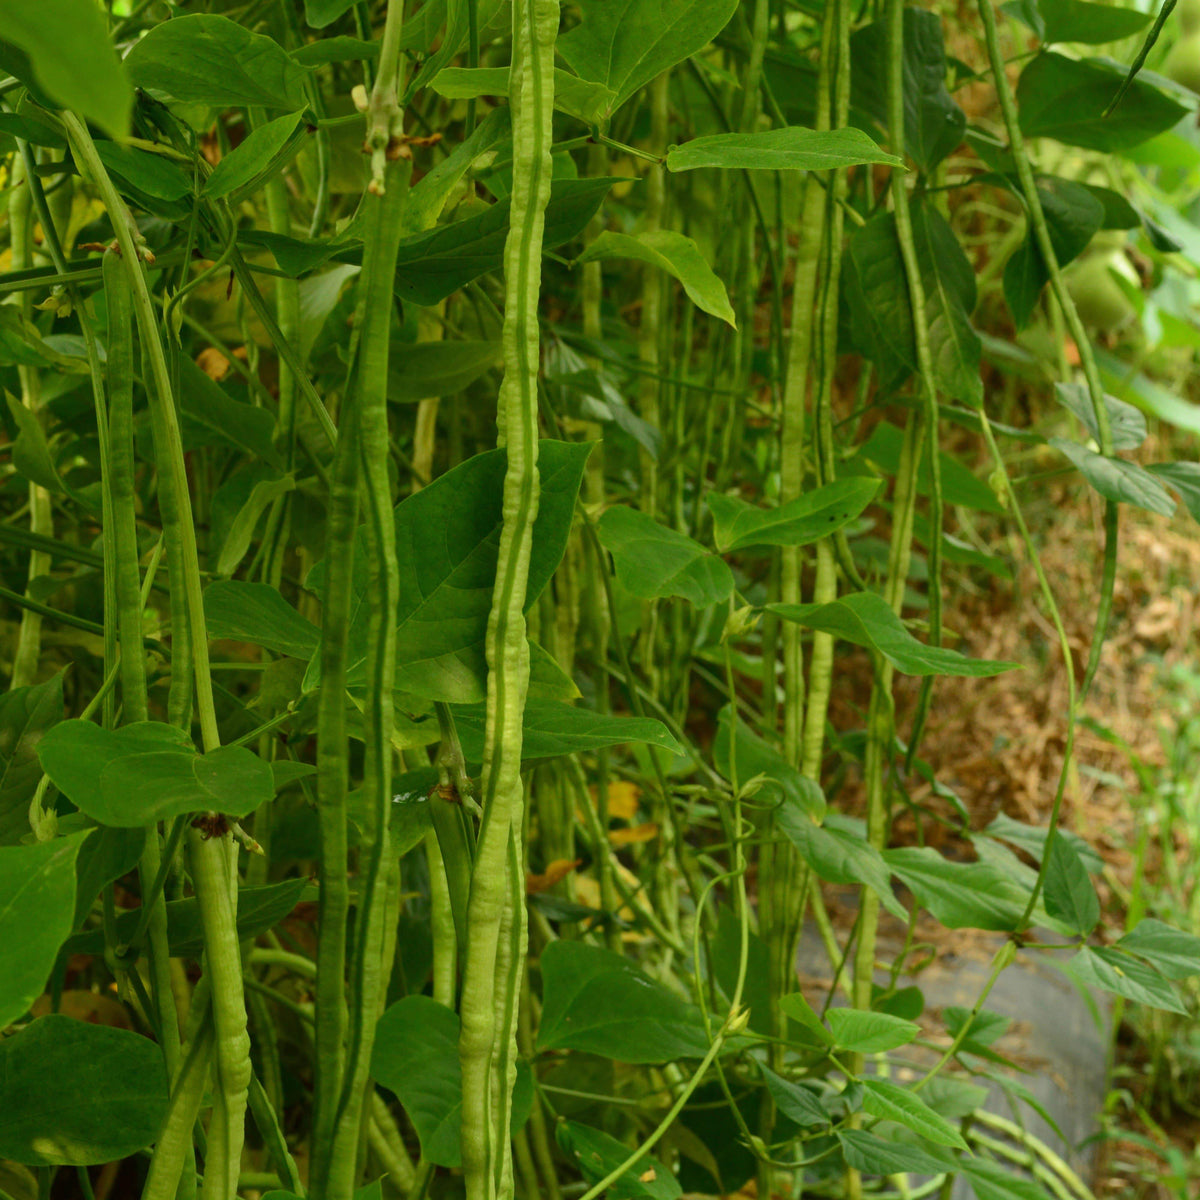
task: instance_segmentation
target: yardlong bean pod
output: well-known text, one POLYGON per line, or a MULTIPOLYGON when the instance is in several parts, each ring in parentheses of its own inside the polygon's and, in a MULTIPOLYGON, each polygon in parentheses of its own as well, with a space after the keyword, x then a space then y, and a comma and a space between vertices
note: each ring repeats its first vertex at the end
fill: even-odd
MULTIPOLYGON (((164 535, 177 549, 177 571, 172 580, 172 594, 182 591, 194 674, 194 688, 204 750, 211 751, 220 745, 209 665, 207 633, 202 601, 198 552, 183 457, 180 429, 166 360, 152 302, 127 211, 106 170, 84 122, 67 110, 61 118, 77 163, 98 189, 112 224, 130 286, 134 312, 151 380, 150 399, 155 419, 161 502, 169 501, 172 521, 164 508, 164 535)), ((225 1200, 235 1194, 244 1133, 244 1119, 251 1068, 236 919, 237 858, 230 834, 209 838, 194 826, 188 830, 188 847, 204 932, 206 968, 211 981, 218 1093, 227 1136, 218 1144, 225 1154, 208 1156, 204 1200, 225 1200)))
POLYGON ((462 1152, 468 1200, 490 1200, 511 1179, 510 1098, 515 1079, 515 1018, 520 990, 508 993, 521 974, 521 946, 503 978, 498 977, 500 940, 506 909, 515 904, 521 911, 508 917, 524 933, 523 877, 515 876, 516 896, 508 872, 521 866, 512 838, 520 835, 523 796, 521 778, 522 719, 530 669, 524 610, 534 520, 538 510, 538 309, 544 216, 550 193, 553 108, 553 58, 559 17, 558 0, 518 0, 513 6, 513 60, 510 78, 514 153, 513 197, 504 260, 506 301, 502 337, 505 371, 498 402, 499 437, 507 452, 498 565, 486 639, 488 678, 481 796, 483 812, 469 906, 461 1012, 460 1055, 463 1079, 462 1152), (502 992, 512 1017, 507 1022, 496 1018, 497 992, 502 992), (503 1060, 506 1070, 497 1078, 497 1065, 503 1060))

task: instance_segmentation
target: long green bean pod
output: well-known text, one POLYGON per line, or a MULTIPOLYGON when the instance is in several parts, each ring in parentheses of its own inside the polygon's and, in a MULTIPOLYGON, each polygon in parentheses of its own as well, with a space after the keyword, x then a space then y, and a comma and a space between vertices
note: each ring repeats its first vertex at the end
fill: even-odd
MULTIPOLYGON (((22 270, 33 266, 33 219, 31 191, 23 164, 18 162, 14 167, 8 210, 12 270, 22 270)), ((22 612, 10 681, 11 689, 34 683, 41 651, 41 614, 31 607, 25 607, 22 612)), ((53 534, 49 493, 41 486, 31 481, 28 486, 31 533, 48 538, 53 534)), ((18 366, 23 405, 35 413, 40 405, 40 382, 37 368, 31 365, 18 366)), ((49 554, 35 549, 30 552, 28 575, 30 580, 49 571, 51 562, 49 554)), ((23 313, 28 316, 32 306, 32 296, 22 293, 19 302, 23 313)))
MULTIPOLYGON (((515 1047, 498 1050, 496 1042, 502 1031, 493 1002, 504 981, 498 978, 499 946, 506 908, 518 905, 517 924, 524 928, 523 895, 510 892, 506 879, 515 836, 520 836, 523 798, 521 775, 522 721, 530 667, 524 613, 530 555, 539 494, 537 400, 539 356, 538 309, 544 215, 550 192, 553 109, 553 57, 559 18, 558 0, 518 0, 513 6, 513 58, 510 80, 514 150, 514 188, 504 261, 506 302, 502 336, 505 370, 498 401, 499 436, 507 451, 497 572, 486 640, 488 676, 482 782, 483 814, 470 898, 461 1011, 460 1055, 463 1079, 462 1152, 468 1200, 496 1197, 498 1182, 511 1180, 511 1147, 507 1104, 497 1107, 497 1095, 509 1096, 515 1080, 515 1047), (506 1065, 503 1079, 494 1074, 501 1061, 506 1065)), ((508 997, 513 1016, 503 1033, 514 1042, 517 995, 508 997)), ((521 963, 510 963, 510 978, 519 979, 521 963)))
MULTIPOLYGON (((108 516, 111 527, 116 622, 121 649, 120 665, 123 719, 129 723, 147 720, 149 714, 141 616, 143 609, 136 526, 133 409, 134 352, 132 306, 128 280, 116 250, 105 252, 102 270, 108 322, 106 371, 108 452, 106 456, 108 516)), ((173 1075, 179 1062, 180 1038, 170 979, 170 959, 165 906, 153 903, 146 923, 152 983, 163 1052, 169 1074, 173 1075)), ((146 897, 161 866, 158 823, 148 829, 138 869, 146 897)))
POLYGON ((110 249, 104 254, 103 275, 108 324, 106 375, 108 403, 108 442, 110 514, 115 539, 117 622, 122 650, 120 670, 123 709, 126 720, 136 722, 148 719, 145 661, 141 648, 141 588, 137 546, 133 444, 133 379, 134 375, 132 309, 128 282, 117 251, 110 249))
POLYGON ((349 788, 349 747, 346 720, 345 690, 347 650, 352 607, 354 536, 358 520, 358 469, 356 409, 347 403, 340 423, 327 504, 326 574, 322 600, 321 687, 318 697, 317 804, 320 833, 320 886, 318 902, 317 978, 315 1008, 315 1072, 311 1178, 326 1179, 333 1148, 335 1123, 342 1086, 348 1014, 345 993, 349 899, 346 799, 349 788))
MULTIPOLYGON (((918 418, 910 414, 902 447, 893 506, 893 527, 884 597, 897 615, 901 610, 910 561, 918 468, 927 436, 931 436, 925 411, 918 418)), ((867 799, 868 840, 879 849, 885 843, 888 818, 885 776, 887 759, 891 752, 894 712, 892 696, 893 666, 879 658, 875 664, 875 675, 868 712, 868 736, 865 767, 867 799)), ((889 0, 887 37, 888 59, 889 135, 894 155, 904 158, 903 89, 903 0, 889 0)), ((877 936, 879 899, 869 888, 863 888, 854 973, 854 1004, 869 1009, 877 936)), ((912 226, 901 179, 893 180, 898 226, 906 225, 908 237, 901 236, 910 300, 921 302, 919 315, 924 316, 924 298, 912 240, 912 226)), ((930 364, 927 339, 921 369, 923 386, 930 386, 925 370, 930 364)))
MULTIPOLYGON (((85 123, 66 110, 61 117, 76 163, 98 190, 112 224, 130 288, 133 309, 148 370, 160 483, 160 503, 167 497, 172 520, 169 526, 164 505, 164 537, 179 551, 172 569, 172 593, 182 592, 192 660, 197 710, 205 752, 218 748, 220 742, 210 674, 207 633, 202 601, 198 553, 179 424, 168 366, 152 300, 127 211, 100 158, 85 123)), ((187 837, 193 880, 202 920, 207 974, 211 982, 218 1087, 216 1097, 227 1136, 217 1142, 224 1154, 208 1155, 204 1200, 226 1200, 235 1194, 244 1134, 244 1118, 250 1074, 249 1042, 236 923, 237 883, 236 852, 229 833, 208 839, 194 826, 187 837)))
MULTIPOLYGON (((830 172, 824 194, 825 211, 818 307, 816 315, 817 336, 814 352, 816 392, 813 405, 819 479, 830 484, 836 477, 836 457, 833 434, 833 393, 837 356, 837 321, 844 223, 842 203, 846 187, 844 168, 830 172)), ((817 630, 813 636, 800 770, 808 777, 819 781, 833 669, 833 636, 817 630)), ((850 0, 836 0, 832 7, 831 129, 843 128, 848 120, 850 93, 850 0)), ((833 539, 827 538, 817 544, 813 603, 829 603, 837 598, 837 577, 833 539)))
POLYGON ((207 1018, 186 1047, 173 1084, 170 1102, 151 1162, 142 1194, 142 1200, 175 1200, 179 1178, 192 1148, 193 1128, 202 1104, 208 1080, 212 1051, 213 1029, 211 1021, 207 1018))
MULTIPOLYGON (((782 423, 780 441, 780 505, 792 503, 803 493, 805 474, 806 408, 814 338, 813 307, 816 295, 819 253, 824 239, 826 210, 822 190, 814 177, 807 176, 802 186, 785 378, 782 399, 782 423)), ((795 877, 799 870, 799 856, 788 844, 763 846, 764 877, 772 882, 762 898, 764 932, 771 947, 772 997, 781 996, 785 980, 791 976, 792 948, 788 934, 789 914, 796 906, 795 877)), ((788 761, 797 764, 801 761, 805 702, 804 658, 799 625, 785 621, 780 629, 783 661, 783 751, 788 761)), ((831 52, 835 15, 833 4, 825 8, 818 72, 815 129, 828 130, 830 115, 831 52)), ((784 546, 780 551, 780 600, 795 605, 801 603, 802 548, 784 546)), ((771 1001, 774 1027, 782 1029, 782 1015, 775 1000, 771 1001)))
MULTIPOLYGON (((368 222, 361 289, 363 319, 358 350, 357 406, 369 567, 368 587, 372 600, 367 649, 368 667, 367 703, 364 710, 366 751, 364 771, 365 815, 362 831, 360 885, 352 979, 349 1043, 327 1193, 329 1200, 349 1199, 354 1187, 354 1167, 374 1033, 391 967, 391 958, 383 952, 387 936, 386 876, 392 855, 389 827, 392 798, 393 681, 395 670, 395 614, 399 599, 399 570, 396 557, 392 499, 388 475, 389 441, 387 409, 388 365, 395 264, 412 161, 402 157, 388 166, 382 194, 368 196, 368 222)), ((402 6, 398 1, 389 8, 389 23, 402 6)), ((381 70, 376 87, 386 77, 381 70)))
POLYGON ((356 1180, 372 1040, 392 961, 386 954, 390 844, 392 691, 398 577, 388 467, 387 378, 395 261, 411 163, 405 151, 399 100, 403 0, 390 0, 381 48, 380 67, 369 103, 366 148, 372 156, 372 179, 365 205, 367 219, 354 371, 338 445, 330 500, 329 551, 323 624, 320 785, 322 845, 322 920, 318 950, 317 1044, 318 1090, 313 1142, 313 1191, 323 1198, 350 1198, 356 1180), (361 886, 352 969, 351 1008, 347 1011, 344 998, 347 911, 345 801, 348 775, 344 709, 345 673, 354 538, 361 489, 365 498, 369 585, 373 600, 369 626, 364 785, 368 809, 363 830, 361 886))
POLYGON ((437 834, 429 829, 424 839, 430 882, 430 904, 433 969, 433 998, 449 1008, 454 1008, 457 996, 457 981, 458 941, 448 879, 437 834))

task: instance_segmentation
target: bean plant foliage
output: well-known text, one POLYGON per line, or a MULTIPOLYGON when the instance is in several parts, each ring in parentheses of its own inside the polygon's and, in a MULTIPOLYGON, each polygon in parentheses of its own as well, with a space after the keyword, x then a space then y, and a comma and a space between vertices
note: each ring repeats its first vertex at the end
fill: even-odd
POLYGON ((10 685, 0 704, 0 1191, 9 1196, 169 1197, 647 1198, 698 1194, 943 1195, 960 1179, 982 1200, 1067 1193, 978 1133, 986 1083, 1037 1104, 1007 1073, 988 994, 1002 970, 1046 953, 1082 987, 1181 1012, 1176 982, 1200 972, 1200 939, 1150 919, 1115 940, 1101 926, 1097 854, 1059 824, 1076 723, 1110 623, 1123 513, 1200 511, 1200 466, 1139 461, 1150 418, 1196 428, 1192 407, 1121 364, 1113 331, 1071 273, 1091 262, 1110 308, 1149 303, 1110 258, 1124 244, 1162 281, 1155 319, 1194 349, 1178 255, 1196 235, 1165 201, 1172 172, 1197 159, 1193 93, 1142 67, 1163 25, 1137 10, 1078 0, 1030 0, 954 13, 972 61, 947 52, 947 14, 895 0, 362 0, 189 1, 0 0, 0 137, 8 240, 0 280, 2 638, 10 685), (943 676, 970 687, 1031 665, 979 657, 942 615, 959 590, 1007 580, 1014 549, 1035 565, 1050 658, 1071 689, 1047 824, 971 824, 971 804, 921 756, 943 676), (1072 647, 1022 508, 1041 485, 1009 470, 1029 445, 1096 499, 1098 604, 1090 645, 1072 647), (990 936, 991 972, 974 1008, 928 1011, 914 964, 918 919, 990 936), (958 207, 963 188, 1013 216, 995 269, 967 255, 958 207), (1063 416, 1054 440, 1007 422, 995 394, 1029 371, 1063 416), (829 957, 822 993, 800 989, 796 947, 807 923, 829 957), (944 854, 938 825, 969 839, 972 854, 944 854), (858 707, 830 704, 835 681, 854 678, 858 707), (968 117, 964 84, 989 99, 968 117), (831 920, 833 888, 853 920, 831 920), (1018 335, 1051 330, 1050 351, 1018 335))

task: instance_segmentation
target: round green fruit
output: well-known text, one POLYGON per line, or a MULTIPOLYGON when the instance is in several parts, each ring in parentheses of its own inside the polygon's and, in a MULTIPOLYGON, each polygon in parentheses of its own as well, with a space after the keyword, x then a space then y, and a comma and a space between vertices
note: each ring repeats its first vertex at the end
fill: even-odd
POLYGON ((1087 255, 1069 268, 1065 273, 1067 288, 1085 325, 1102 333, 1116 332, 1137 319, 1137 311, 1114 275, 1129 281, 1135 287, 1140 287, 1140 281, 1135 270, 1124 253, 1117 248, 1087 255))
POLYGON ((1163 65, 1163 74, 1175 82, 1195 92, 1200 92, 1200 0, 1195 0, 1192 7, 1196 9, 1196 22, 1198 27, 1178 40, 1171 49, 1163 65))

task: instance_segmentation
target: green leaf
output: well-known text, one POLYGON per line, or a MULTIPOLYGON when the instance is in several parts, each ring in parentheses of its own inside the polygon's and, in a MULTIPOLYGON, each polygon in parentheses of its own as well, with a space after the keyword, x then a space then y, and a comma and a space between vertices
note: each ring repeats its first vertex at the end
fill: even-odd
POLYGON ((214 200, 228 196, 232 193, 252 190, 260 185, 270 173, 279 167, 296 132, 303 114, 298 111, 275 119, 254 129, 238 146, 221 158, 203 186, 202 196, 214 200))
POLYGON ((977 299, 974 271, 949 223, 933 206, 923 202, 912 205, 913 233, 921 278, 924 286, 929 345, 932 356, 935 382, 939 391, 975 406, 982 404, 983 388, 980 366, 982 351, 981 340, 969 321, 977 299))
MULTIPOLYGON (((748 1029, 768 1037, 772 1035, 771 1006, 770 954, 766 943, 751 929, 746 930, 747 959, 740 1004, 749 1010, 748 1029)), ((732 997, 735 992, 741 964, 742 932, 741 923, 731 906, 723 905, 718 908, 716 933, 710 940, 709 948, 712 975, 726 997, 732 997)))
POLYGON ((632 235, 605 230, 575 259, 576 264, 615 258, 635 260, 657 268, 679 280, 688 296, 697 307, 736 328, 736 320, 724 285, 714 272, 693 239, 670 230, 655 230, 632 235))
POLYGON ((306 23, 312 28, 322 29, 332 23, 353 7, 355 0, 304 0, 306 23))
POLYGON ((530 671, 527 700, 538 701, 574 701, 582 696, 575 682, 552 655, 536 642, 529 639, 530 671))
POLYGON ((54 149, 65 149, 67 144, 65 137, 49 125, 48 120, 44 121, 34 119, 28 114, 7 113, 0 113, 0 133, 31 142, 34 145, 44 146, 54 149))
POLYGON ((888 1014, 851 1008, 830 1008, 825 1016, 836 1044, 841 1050, 866 1054, 884 1052, 911 1043, 920 1033, 920 1025, 888 1014))
POLYGON ((260 520, 269 507, 278 499, 295 489, 294 477, 287 475, 263 478, 255 482, 245 502, 238 511, 230 525, 221 544, 216 564, 216 575, 230 575, 236 569, 250 548, 255 530, 260 520))
POLYGON ((92 829, 84 841, 76 860, 76 896, 72 930, 82 926, 102 888, 121 877, 136 867, 144 845, 146 833, 144 829, 120 829, 100 827, 92 829))
POLYGON ((289 278, 299 278, 332 259, 355 265, 361 262, 361 243, 352 238, 333 240, 305 240, 274 233, 268 230, 243 230, 238 236, 238 244, 253 251, 261 247, 270 250, 280 271, 289 278))
POLYGON ((779 1004, 781 1010, 790 1020, 799 1024, 807 1036, 807 1040, 813 1041, 816 1045, 833 1047, 835 1043, 833 1036, 800 991, 788 993, 781 997, 779 1004))
POLYGON ((30 832, 29 803, 43 774, 36 752, 37 743, 46 731, 63 719, 62 672, 40 684, 14 689, 0 696, 0 845, 14 845, 30 832))
POLYGON ((66 490, 57 470, 44 432, 36 415, 13 395, 6 392, 5 396, 10 414, 19 432, 12 451, 13 465, 18 472, 28 480, 49 491, 61 493, 66 490))
POLYGON ((966 1040, 979 1046, 992 1046, 1007 1033, 1012 1025, 1012 1018, 987 1010, 982 1010, 976 1013, 969 1009, 959 1006, 945 1006, 942 1011, 942 1017, 951 1038, 957 1038, 964 1025, 969 1026, 966 1040))
POLYGON ((968 658, 955 650, 923 644, 910 634, 883 598, 871 591, 850 594, 830 603, 801 605, 769 604, 766 609, 782 618, 877 651, 903 673, 916 676, 939 675, 974 677, 993 676, 1014 668, 1020 664, 968 658))
POLYGON ((41 367, 56 367, 66 372, 83 374, 87 372, 86 360, 59 353, 42 337, 33 323, 22 315, 17 307, 10 305, 0 306, 0 363, 41 367))
POLYGON ((927 1103, 942 1116, 953 1123, 971 1116, 987 1102, 988 1089, 962 1079, 951 1077, 943 1073, 928 1080, 922 1094, 927 1103))
POLYGON ((722 554, 754 546, 802 546, 816 542, 858 517, 878 493, 880 482, 869 477, 848 477, 816 488, 775 509, 762 509, 737 497, 710 491, 704 500, 713 515, 715 542, 722 554))
MULTIPOLYGON (((397 256, 396 293, 403 300, 430 307, 483 274, 502 267, 511 201, 508 197, 490 206, 485 212, 402 239, 397 256)), ((616 179, 602 178, 552 180, 550 200, 546 211, 543 249, 550 250, 581 235, 616 179)))
POLYGON ((1162 483, 1139 464, 1103 455, 1061 438, 1052 438, 1049 443, 1066 456, 1076 466, 1099 495, 1111 501, 1129 503, 1146 510, 1168 516, 1174 513, 1175 503, 1162 483))
POLYGON ((211 583, 203 593, 204 612, 210 638, 249 642, 280 654, 307 660, 315 654, 320 640, 319 628, 298 613, 284 598, 278 590, 268 585, 238 580, 225 580, 211 583))
MULTIPOLYGON (((1048 832, 1046 828, 1019 822, 1000 813, 983 832, 989 836, 1006 841, 1019 847, 1040 863, 1043 854, 1048 832)), ((1100 855, 1078 835, 1069 830, 1059 828, 1056 836, 1067 840, 1075 849, 1090 873, 1097 874, 1103 870, 1104 862, 1100 855)))
POLYGON ((888 1141, 874 1134, 859 1130, 843 1129, 836 1133, 841 1144, 846 1164, 864 1174, 873 1175, 892 1175, 909 1172, 935 1176, 946 1171, 948 1165, 918 1147, 901 1142, 888 1141))
POLYGON ((1200 407, 1177 396, 1142 373, 1131 369, 1124 362, 1096 346, 1096 357, 1104 386, 1120 397, 1134 403, 1145 412, 1181 429, 1196 434, 1200 434, 1200 407))
POLYGON ((287 759, 275 759, 271 764, 274 786, 277 794, 292 783, 300 779, 310 777, 317 773, 316 765, 287 759))
MULTIPOLYGON (((308 878, 293 878, 279 883, 255 887, 240 887, 238 895, 237 932, 239 942, 250 940, 272 928, 291 912, 309 889, 308 878)), ((202 915, 195 897, 166 903, 169 945, 172 957, 199 958, 204 951, 204 933, 202 915)), ((62 951, 67 954, 102 954, 105 949, 104 930, 94 929, 75 934, 67 939, 62 951)), ((135 932, 140 915, 136 909, 117 916, 115 938, 118 943, 127 942, 135 932)))
POLYGON ((870 1115, 902 1124, 923 1138, 938 1145, 968 1150, 967 1144, 959 1132, 912 1091, 884 1080, 865 1078, 858 1080, 863 1089, 863 1110, 870 1115))
POLYGON ((372 1077, 397 1095, 419 1136, 422 1156, 439 1166, 456 1167, 461 1165, 460 1131, 461 1123, 462 1083, 458 1052, 459 1021, 455 1012, 427 996, 413 995, 390 1006, 377 1023, 371 1062, 372 1077))
POLYGON ((224 747, 199 755, 184 731, 158 722, 140 722, 110 731, 85 720, 61 721, 40 740, 37 751, 44 770, 59 789, 86 814, 104 825, 129 828, 176 815, 210 810, 243 818, 275 794, 270 764, 243 747, 224 747))
MULTIPOLYGON (((390 1006, 378 1020, 370 1064, 373 1078, 398 1096, 418 1135, 423 1157, 435 1165, 452 1168, 461 1167, 461 1125, 462 1083, 458 1047, 460 1025, 457 1013, 427 996, 411 995, 390 1006)), ((516 1133, 530 1114, 533 1097, 532 1080, 526 1063, 519 1065, 513 1096, 513 1129, 516 1133)))
POLYGON ((134 1032, 48 1014, 0 1044, 0 1102, 6 1117, 0 1125, 0 1157, 34 1166, 84 1166, 118 1161, 151 1145, 158 1135, 168 1104, 168 1082, 161 1050, 152 1040, 134 1032))
MULTIPOLYGON (((1130 450, 1139 447, 1148 435, 1147 423, 1144 414, 1134 406, 1106 393, 1103 398, 1108 413, 1114 450, 1130 450)), ((1085 385, 1055 382, 1056 399, 1079 419, 1094 439, 1099 442, 1099 429, 1090 395, 1085 385)))
MULTIPOLYGON (((946 85, 948 71, 944 48, 941 17, 936 13, 907 7, 904 12, 903 59, 904 137, 906 150, 923 171, 930 171, 962 142, 967 117, 951 96, 946 85)), ((877 20, 851 36, 851 97, 854 108, 870 114, 885 131, 889 125, 887 89, 889 42, 885 20, 877 20)))
POLYGON ((733 133, 702 136, 667 150, 666 164, 669 171, 676 172, 705 168, 753 170, 794 170, 819 171, 873 163, 902 166, 901 161, 880 149, 868 135, 855 128, 819 131, 797 126, 788 126, 755 133, 733 133))
POLYGON ((493 110, 481 121, 472 135, 455 147, 452 152, 411 187, 403 215, 403 227, 406 233, 424 232, 435 225, 446 204, 468 172, 475 173, 480 162, 493 162, 502 150, 511 154, 511 118, 508 107, 504 106, 493 110))
POLYGON ((1044 885, 1043 897, 1046 911, 1049 916, 1063 922, 1071 931, 1085 936, 1094 929, 1100 918, 1099 900, 1086 868, 1078 853, 1065 839, 1056 836, 1052 842, 1044 885))
POLYGON ((925 1011, 925 996, 919 987, 912 985, 892 991, 887 991, 873 984, 872 1009, 914 1021, 925 1011))
MULTIPOLYGON (((1065 266, 1081 254, 1104 224, 1105 206, 1092 190, 1076 181, 1054 177, 1043 177, 1038 181, 1037 190, 1056 257, 1060 266, 1065 266)), ((1024 328, 1029 322, 1045 284, 1049 281, 1049 272, 1032 232, 1028 230, 1025 239, 1005 264, 1003 279, 1005 297, 1018 328, 1024 328)), ((1016 191, 1016 183, 1010 179, 1009 184, 1016 191)))
POLYGON ((1103 115, 1124 79, 1124 71, 1098 59, 1075 60, 1051 51, 1036 55, 1023 70, 1017 86, 1020 125, 1025 137, 1050 137, 1070 145, 1105 152, 1128 150, 1173 127, 1189 109, 1143 79, 1134 80, 1121 106, 1107 118, 1103 115))
POLYGON ((947 928, 975 928, 985 930, 1012 932, 1017 928, 1029 899, 1029 891, 997 867, 983 862, 970 863, 949 861, 929 846, 884 850, 883 858, 891 869, 913 893, 919 903, 947 928))
POLYGON ((736 8, 736 0, 582 0, 582 22, 558 38, 557 49, 564 61, 583 79, 601 84, 615 94, 606 116, 664 70, 691 57, 706 46, 727 24, 736 8))
POLYGON ((678 596, 703 609, 728 598, 735 585, 728 565, 687 536, 660 524, 647 514, 627 506, 613 506, 603 514, 598 524, 598 536, 603 546, 612 554, 616 576, 621 586, 632 595, 643 599, 678 596))
POLYGON ((818 823, 825 817, 826 801, 819 783, 802 775, 780 752, 753 732, 742 719, 737 722, 735 743, 732 737, 730 706, 726 705, 718 712, 716 736, 713 745, 713 761, 719 771, 729 779, 734 779, 733 767, 736 760, 736 776, 739 787, 743 787, 753 776, 766 776, 766 782, 756 794, 759 802, 794 806, 802 816, 818 823))
POLYGON ((1101 44, 1122 40, 1140 31, 1153 20, 1150 14, 1086 0, 1039 0, 1039 8, 1044 24, 1043 42, 1048 45, 1057 42, 1067 42, 1085 44, 1101 44))
POLYGON ((1143 918, 1135 928, 1120 939, 1118 946, 1145 959, 1162 974, 1173 980, 1181 980, 1200 973, 1200 937, 1183 932, 1153 918, 1143 918))
POLYGON ((346 35, 337 35, 333 37, 319 39, 291 51, 292 59, 304 66, 312 68, 332 63, 373 60, 378 58, 381 44, 377 41, 369 41, 346 35))
MULTIPOLYGON (((598 713, 553 699, 529 699, 525 705, 522 736, 522 758, 526 761, 547 759, 634 742, 657 746, 673 754, 683 754, 682 748, 662 723, 653 718, 614 716, 598 713)), ((454 705, 454 713, 464 754, 470 763, 482 762, 486 713, 485 704, 468 705, 454 705)))
POLYGON ((180 407, 188 422, 195 422, 222 443, 238 448, 275 467, 282 468, 282 461, 274 443, 275 420, 267 409, 233 399, 223 387, 204 372, 185 354, 180 359, 180 407))
POLYGON ((649 978, 624 956, 582 942, 561 940, 550 943, 542 953, 543 1009, 537 1044, 540 1050, 573 1049, 632 1064, 661 1063, 683 1058, 702 1058, 710 1047, 701 1012, 662 984, 649 978))
POLYGON ((137 42, 125 58, 125 65, 135 86, 160 91, 182 103, 210 105, 215 107, 256 106, 291 112, 307 107, 306 72, 272 38, 251 32, 225 16, 197 13, 180 16, 156 24, 137 42))
POLYGON ((830 882, 848 885, 868 885, 878 896, 886 909, 904 920, 908 915, 894 895, 890 881, 890 873, 879 852, 864 838, 831 826, 817 826, 795 806, 782 805, 773 811, 775 819, 780 829, 796 847, 802 858, 819 877, 830 882))
MULTIPOLYGON (((896 386, 917 369, 915 334, 905 266, 897 237, 894 214, 884 212, 853 231, 848 241, 842 269, 842 286, 849 316, 848 340, 861 354, 875 362, 888 386, 896 386)), ((927 298, 927 318, 936 329, 935 378, 940 390, 975 404, 980 398, 979 366, 980 344, 968 320, 977 300, 973 271, 951 228, 928 206, 916 205, 914 215, 918 262, 927 298)), ((979 503, 999 512, 995 499, 979 484, 979 503)), ((893 427, 884 422, 872 437, 893 427)))
MULTIPOLYGON (((579 1170, 589 1184, 597 1183, 623 1164, 631 1154, 631 1148, 599 1130, 569 1121, 560 1121, 555 1128, 556 1141, 561 1149, 579 1170)), ((608 1187, 606 1194, 616 1200, 674 1200, 682 1194, 680 1182, 672 1172, 655 1158, 646 1155, 621 1175, 608 1187)))
MULTIPOLYGON (((427 699, 473 704, 484 699, 486 672, 484 649, 501 532, 503 483, 507 460, 504 449, 474 455, 398 505, 395 511, 396 546, 401 587, 396 616, 396 687, 427 699)), ((557 567, 565 549, 590 444, 542 440, 539 449, 540 496, 529 569, 525 608, 532 606, 557 567)), ((347 679, 351 687, 360 686, 366 678, 365 649, 371 598, 366 592, 366 552, 362 534, 356 541, 355 592, 347 679)), ((323 588, 324 564, 320 563, 310 572, 307 587, 323 588)), ((318 682, 318 655, 311 662, 305 688, 310 689, 318 682)))
POLYGON ((37 0, 36 5, 23 0, 1 0, 0 5, 0 38, 22 49, 28 56, 35 79, 47 95, 63 107, 74 111, 113 136, 122 137, 128 134, 134 95, 130 81, 111 43, 105 11, 92 0, 37 0))
POLYGON ((460 341, 456 340, 403 344, 393 343, 389 359, 388 388, 388 401, 407 403, 433 397, 453 397, 502 361, 501 343, 488 341, 460 341))
POLYGON ((97 141, 95 145, 98 156, 109 171, 118 177, 118 183, 123 181, 151 197, 170 202, 177 201, 192 195, 193 180, 174 162, 161 155, 110 141, 97 141))
MULTIPOLYGON (((22 1017, 44 989, 61 945, 71 931, 75 902, 75 860, 87 834, 86 830, 67 837, 25 846, 0 846, 0 943, 4 948, 4 969, 0 974, 0 1030, 22 1017)), ((7 1043, 0 1041, 0 1054, 7 1043)))
POLYGON ((778 1111, 790 1120, 801 1126, 823 1125, 831 1123, 831 1116, 811 1090, 781 1077, 764 1066, 759 1065, 764 1080, 778 1111))
MULTIPOLYGON (((507 97, 509 93, 510 68, 506 67, 444 67, 430 82, 429 89, 448 99, 468 99, 482 96, 507 97)), ((592 125, 601 123, 612 108, 615 94, 604 86, 584 80, 556 68, 554 72, 554 108, 592 125)))
POLYGON ((978 1200, 1049 1200, 1049 1195, 1040 1184, 1024 1175, 980 1155, 961 1162, 961 1168, 978 1200))
POLYGON ((1146 469, 1155 476, 1162 479, 1179 493, 1183 502, 1193 519, 1200 521, 1200 464, 1187 462, 1151 464, 1146 469))
MULTIPOLYGON (((1099 200, 1104 210, 1103 229, 1112 230, 1136 229, 1143 224, 1143 217, 1122 194, 1112 189, 1093 184, 1084 184, 1088 191, 1099 200)), ((1110 9, 1109 11, 1129 12, 1131 10, 1122 10, 1110 9)))

